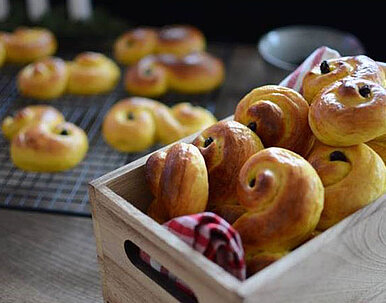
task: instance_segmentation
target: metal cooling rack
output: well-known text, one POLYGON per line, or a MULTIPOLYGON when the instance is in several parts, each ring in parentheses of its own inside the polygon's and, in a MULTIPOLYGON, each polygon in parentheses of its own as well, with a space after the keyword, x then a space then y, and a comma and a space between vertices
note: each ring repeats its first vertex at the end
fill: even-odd
MULTIPOLYGON (((87 186, 88 182, 102 175, 134 160, 160 147, 155 146, 148 150, 140 153, 128 154, 116 152, 106 144, 101 136, 101 127, 104 115, 113 104, 119 100, 129 95, 123 90, 122 80, 115 90, 108 95, 86 96, 65 95, 49 102, 41 102, 20 96, 16 88, 15 76, 20 69, 18 66, 6 65, 0 68, 0 120, 23 107, 31 104, 46 103, 55 107, 63 113, 67 120, 83 128, 87 132, 89 143, 89 150, 85 159, 74 169, 60 173, 30 173, 17 169, 12 163, 9 153, 9 143, 4 137, 0 135, 0 208, 7 208, 33 210, 63 213, 86 216, 90 216, 90 210, 88 200, 87 186)), ((169 105, 184 101, 203 106, 214 112, 216 107, 219 90, 209 94, 201 95, 193 95, 168 94, 160 100, 169 105)), ((229 61, 232 52, 229 47, 218 47, 208 50, 224 60, 225 66, 229 61)), ((72 48, 57 55, 63 58, 70 59, 78 52, 91 49, 83 46, 83 49, 76 49, 72 48)))

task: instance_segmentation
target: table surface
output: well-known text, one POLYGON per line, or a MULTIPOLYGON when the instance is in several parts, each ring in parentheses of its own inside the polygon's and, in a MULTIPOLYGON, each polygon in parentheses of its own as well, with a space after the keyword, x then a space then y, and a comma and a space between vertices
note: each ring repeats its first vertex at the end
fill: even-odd
MULTIPOLYGON (((49 303, 70 302, 102 302, 102 299, 95 245, 91 219, 72 216, 55 215, 43 213, 19 211, 0 209, 0 303, 29 302, 49 303)), ((288 73, 265 63, 259 56, 255 47, 251 46, 236 47, 227 71, 227 77, 223 91, 224 102, 220 112, 222 117, 233 113, 235 106, 242 96, 253 88, 266 84, 278 83, 288 73), (240 95, 240 88, 245 89, 244 93, 240 95)))

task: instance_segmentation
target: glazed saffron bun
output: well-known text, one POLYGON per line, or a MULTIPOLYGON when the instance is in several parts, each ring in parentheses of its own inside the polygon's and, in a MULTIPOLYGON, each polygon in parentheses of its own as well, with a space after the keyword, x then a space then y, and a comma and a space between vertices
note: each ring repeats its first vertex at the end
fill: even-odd
POLYGON ((58 97, 62 95, 66 89, 68 81, 69 74, 67 65, 62 59, 53 57, 46 57, 28 65, 21 70, 18 74, 17 81, 17 85, 21 95, 38 99, 50 99, 58 97))
POLYGON ((43 105, 32 105, 24 108, 18 111, 13 117, 9 116, 4 119, 2 123, 2 131, 4 136, 9 140, 13 138, 18 132, 24 128, 32 125, 38 123, 43 123, 52 126, 56 125, 60 123, 64 122, 64 116, 58 110, 51 106, 43 105))
POLYGON ((11 146, 11 157, 14 164, 19 168, 26 171, 43 172, 55 172, 67 170, 77 165, 85 157, 88 147, 87 137, 83 130, 72 124, 67 122, 63 122, 54 126, 44 123, 35 124, 29 127, 24 128, 12 139, 11 146))
POLYGON ((1 39, 0 37, 0 68, 3 65, 6 59, 6 49, 4 43, 1 39))
POLYGON ((315 67, 304 76, 302 88, 303 95, 308 102, 312 103, 315 96, 322 90, 328 87, 335 82, 343 79, 347 77, 358 78, 375 82, 383 86, 385 85, 385 76, 381 67, 374 61, 366 56, 362 55, 361 56, 349 57, 345 57, 323 61, 320 65, 315 67))
POLYGON ((381 157, 385 164, 386 162, 386 137, 384 136, 381 138, 377 138, 371 141, 365 143, 370 147, 381 157), (382 139, 384 140, 381 140, 382 139))
POLYGON ((56 51, 57 47, 56 39, 52 32, 46 29, 34 27, 32 28, 21 27, 16 29, 13 33, 2 33, 0 38, 5 45, 7 56, 7 61, 15 63, 28 63, 44 57, 53 55, 56 51))
POLYGON ((186 102, 175 104, 171 109, 172 114, 182 127, 184 133, 184 137, 207 128, 216 123, 217 119, 213 115, 211 112, 202 107, 194 106, 190 103, 186 102))
POLYGON ((224 81, 225 71, 222 61, 215 57, 205 52, 195 52, 180 58, 178 58, 172 55, 164 55, 160 56, 160 60, 163 66, 167 68, 169 80, 169 86, 172 90, 183 93, 194 94, 208 92, 218 87, 224 81))
POLYGON ((349 146, 369 141, 386 134, 386 92, 385 88, 378 84, 366 80, 356 79, 346 79, 341 81, 337 81, 327 89, 321 92, 315 97, 313 102, 310 107, 309 116, 309 123, 312 130, 317 139, 326 144, 333 146, 349 146))
POLYGON ((198 147, 205 160, 209 176, 209 197, 208 210, 212 210, 223 207, 226 205, 237 204, 237 197, 236 188, 240 169, 250 156, 263 149, 263 145, 257 135, 245 126, 235 121, 221 121, 204 130, 192 143, 198 147))
POLYGON ((265 147, 282 147, 293 151, 303 156, 307 155, 311 148, 314 141, 314 137, 308 124, 308 116, 309 106, 305 99, 297 92, 289 88, 273 85, 268 85, 254 89, 243 98, 238 104, 235 113, 235 120, 247 126, 257 134, 263 143, 265 147))
POLYGON ((153 56, 147 56, 141 60, 136 64, 128 69, 125 75, 124 85, 127 91, 131 94, 146 97, 156 97, 165 94, 168 89, 168 76, 167 71, 164 66, 159 63, 157 57, 153 56))
POLYGON ((129 64, 133 64, 142 58, 155 52, 157 41, 157 33, 155 30, 148 28, 136 28, 121 35, 116 41, 114 45, 114 56, 117 61, 125 65, 129 64))
POLYGON ((173 25, 161 28, 158 34, 158 38, 156 46, 156 53, 163 54, 173 54, 177 56, 184 56, 188 54, 193 52, 197 52, 205 50, 206 46, 205 38, 201 31, 196 28, 192 26, 182 25, 173 25))
POLYGON ((150 56, 141 59, 138 63, 127 70, 125 78, 125 86, 127 91, 132 94, 149 97, 155 97, 164 94, 170 89, 181 93, 194 94, 207 92, 216 88, 223 82, 225 73, 223 63, 218 59, 206 53, 193 53, 180 58, 170 54, 166 55, 150 56))
POLYGON ((316 171, 304 158, 286 149, 271 147, 258 152, 249 158, 242 167, 238 176, 237 195, 239 202, 248 211, 233 223, 233 227, 240 233, 246 256, 247 267, 261 268, 262 260, 268 255, 273 254, 277 256, 283 255, 303 242, 308 238, 318 224, 323 207, 324 193, 323 185, 316 171))
POLYGON ((324 230, 337 223, 349 215, 372 202, 383 194, 386 189, 386 170, 385 165, 381 158, 370 148, 365 144, 361 144, 348 147, 333 147, 317 142, 309 155, 308 160, 318 173, 325 187, 325 202, 323 211, 317 229, 324 230))
POLYGON ((123 152, 136 152, 144 150, 148 148, 157 142, 168 144, 205 128, 213 124, 217 121, 211 113, 203 108, 194 106, 188 103, 181 103, 170 108, 159 102, 151 99, 136 97, 132 97, 120 101, 113 106, 106 115, 103 123, 102 132, 106 142, 116 149, 123 152))
POLYGON ((73 61, 69 63, 69 71, 70 73, 68 85, 68 92, 74 94, 96 94, 105 93, 113 89, 119 81, 120 73, 119 67, 110 59, 102 54, 93 52, 85 52, 78 55, 73 61))
POLYGON ((191 144, 177 143, 169 148, 167 151, 161 151, 150 156, 146 163, 145 172, 146 179, 155 198, 148 210, 148 215, 161 224, 175 217, 203 212, 206 208, 208 199, 208 176, 204 160, 201 154, 197 148, 191 144))

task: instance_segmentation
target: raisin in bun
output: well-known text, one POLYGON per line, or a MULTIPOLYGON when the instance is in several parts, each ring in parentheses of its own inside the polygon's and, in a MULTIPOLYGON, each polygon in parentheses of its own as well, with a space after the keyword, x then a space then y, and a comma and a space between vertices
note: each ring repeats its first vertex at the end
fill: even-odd
POLYGON ((372 202, 383 194, 386 188, 386 168, 381 158, 370 148, 366 144, 362 144, 346 147, 338 147, 328 146, 321 143, 317 142, 308 157, 308 160, 318 173, 323 183, 325 190, 325 202, 323 211, 318 225, 318 229, 325 230, 359 209, 372 202))

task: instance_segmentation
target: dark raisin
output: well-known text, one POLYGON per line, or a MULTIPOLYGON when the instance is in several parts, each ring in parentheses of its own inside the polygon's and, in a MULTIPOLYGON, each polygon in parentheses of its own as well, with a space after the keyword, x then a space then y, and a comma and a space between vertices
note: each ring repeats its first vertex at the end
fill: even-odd
POLYGON ((246 126, 254 132, 256 131, 257 127, 257 126, 256 122, 251 122, 246 126))
POLYGON ((362 86, 359 90, 360 95, 365 98, 366 98, 370 95, 371 91, 369 86, 367 85, 363 85, 365 86, 362 86))
POLYGON ((129 112, 127 115, 127 119, 130 120, 134 120, 134 116, 132 112, 129 112))
POLYGON ((68 131, 65 129, 63 129, 60 133, 60 135, 65 136, 69 135, 68 131))
POLYGON ((348 162, 348 161, 344 153, 340 151, 335 151, 330 154, 330 161, 339 161, 348 162))
POLYGON ((320 70, 322 74, 326 74, 330 72, 330 68, 329 65, 325 59, 321 64, 320 66, 320 70))
POLYGON ((255 186, 256 180, 254 177, 253 179, 251 179, 249 183, 249 187, 251 187, 251 188, 255 186))
POLYGON ((209 146, 213 141, 214 140, 210 137, 208 137, 204 142, 204 146, 205 148, 209 146))
POLYGON ((150 68, 148 68, 144 70, 144 75, 146 76, 150 76, 152 73, 152 69, 150 68))

